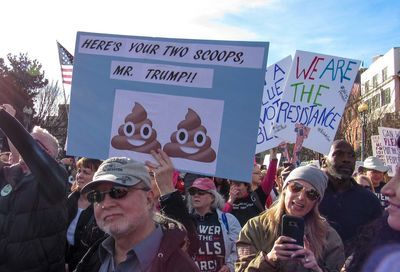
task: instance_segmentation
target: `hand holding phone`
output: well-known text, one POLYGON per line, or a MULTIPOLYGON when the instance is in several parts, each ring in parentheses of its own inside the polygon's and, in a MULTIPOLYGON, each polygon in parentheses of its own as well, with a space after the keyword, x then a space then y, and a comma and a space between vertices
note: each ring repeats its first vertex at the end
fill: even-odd
POLYGON ((273 264, 277 261, 293 260, 293 258, 298 259, 304 257, 300 255, 292 258, 296 251, 304 251, 303 245, 304 223, 303 218, 299 217, 295 217, 288 215, 283 215, 281 222, 281 235, 274 243, 274 245, 271 250, 266 256, 267 261, 273 264))

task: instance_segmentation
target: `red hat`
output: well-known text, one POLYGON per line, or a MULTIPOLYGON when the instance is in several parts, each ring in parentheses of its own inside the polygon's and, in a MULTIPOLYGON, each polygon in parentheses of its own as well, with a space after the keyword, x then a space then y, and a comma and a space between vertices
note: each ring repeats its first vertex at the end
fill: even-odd
POLYGON ((216 190, 216 187, 213 181, 214 180, 212 180, 208 178, 196 178, 192 185, 189 189, 191 188, 195 188, 206 191, 211 190, 216 190))

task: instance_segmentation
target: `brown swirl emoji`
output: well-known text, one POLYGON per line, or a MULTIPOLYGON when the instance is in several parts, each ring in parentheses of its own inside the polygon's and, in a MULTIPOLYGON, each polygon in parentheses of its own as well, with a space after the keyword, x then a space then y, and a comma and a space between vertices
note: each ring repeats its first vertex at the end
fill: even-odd
POLYGON ((122 150, 131 150, 136 152, 145 153, 150 153, 151 150, 156 150, 161 148, 160 144, 157 140, 157 134, 156 130, 152 128, 152 121, 147 118, 147 112, 140 103, 135 102, 132 112, 125 117, 125 123, 119 127, 118 131, 118 135, 114 136, 111 141, 111 144, 114 148, 122 150))
POLYGON ((201 120, 198 114, 193 110, 189 108, 184 120, 179 123, 177 127, 177 131, 173 132, 170 138, 171 142, 166 144, 163 149, 170 157, 178 157, 201 162, 210 162, 214 161, 216 157, 216 153, 211 147, 211 139, 206 135, 208 130, 201 124, 201 120))

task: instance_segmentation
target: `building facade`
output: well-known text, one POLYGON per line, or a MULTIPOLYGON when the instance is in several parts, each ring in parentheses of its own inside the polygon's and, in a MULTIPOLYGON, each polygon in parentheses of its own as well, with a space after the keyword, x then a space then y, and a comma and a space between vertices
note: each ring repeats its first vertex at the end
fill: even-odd
POLYGON ((353 145, 359 158, 361 153, 362 135, 364 129, 364 145, 365 149, 364 153, 365 157, 372 155, 371 140, 371 135, 378 135, 378 127, 385 127, 400 128, 400 47, 395 47, 390 49, 386 54, 374 57, 371 65, 367 68, 362 68, 353 86, 352 91, 344 111, 339 129, 336 138, 344 138, 353 145), (362 116, 358 110, 358 106, 364 103, 369 107, 365 113, 365 123, 363 129, 362 122, 362 116))
POLYGON ((400 112, 400 88, 399 84, 400 68, 400 47, 396 47, 389 50, 386 54, 375 57, 371 65, 361 75, 361 98, 363 102, 367 103, 368 107, 368 116, 371 121, 380 120, 388 114, 394 114, 400 112))

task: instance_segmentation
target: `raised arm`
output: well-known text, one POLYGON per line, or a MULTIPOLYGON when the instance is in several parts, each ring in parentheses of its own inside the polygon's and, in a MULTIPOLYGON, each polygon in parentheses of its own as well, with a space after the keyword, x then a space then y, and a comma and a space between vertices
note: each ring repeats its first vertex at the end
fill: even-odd
MULTIPOLYGON (((11 139, 7 138, 7 142, 11 153, 10 159, 11 157, 11 162, 12 164, 17 163, 19 162, 20 156, 17 150, 10 140, 11 139)), ((10 114, 11 116, 15 117, 16 113, 16 111, 13 106, 12 106, 9 104, 4 104, 2 105, 4 109, 4 110, 10 114)))
POLYGON ((16 148, 35 177, 36 177, 40 187, 45 196, 50 202, 55 203, 61 201, 65 196, 66 188, 65 190, 66 173, 58 163, 42 149, 32 137, 19 122, 4 109, 4 107, 0 106, 0 128, 16 148))
POLYGON ((146 161, 146 165, 156 174, 156 182, 161 195, 160 200, 161 212, 166 216, 176 220, 183 224, 187 230, 188 238, 190 242, 188 251, 191 256, 194 256, 198 251, 198 244, 197 225, 194 219, 190 215, 188 211, 181 195, 174 187, 173 182, 174 165, 166 153, 160 149, 156 151, 151 151, 151 153, 156 162, 146 161))
POLYGON ((266 195, 268 197, 274 185, 277 169, 277 162, 278 162, 275 149, 271 149, 270 154, 270 162, 268 167, 267 172, 262 181, 261 184, 263 191, 266 195))

